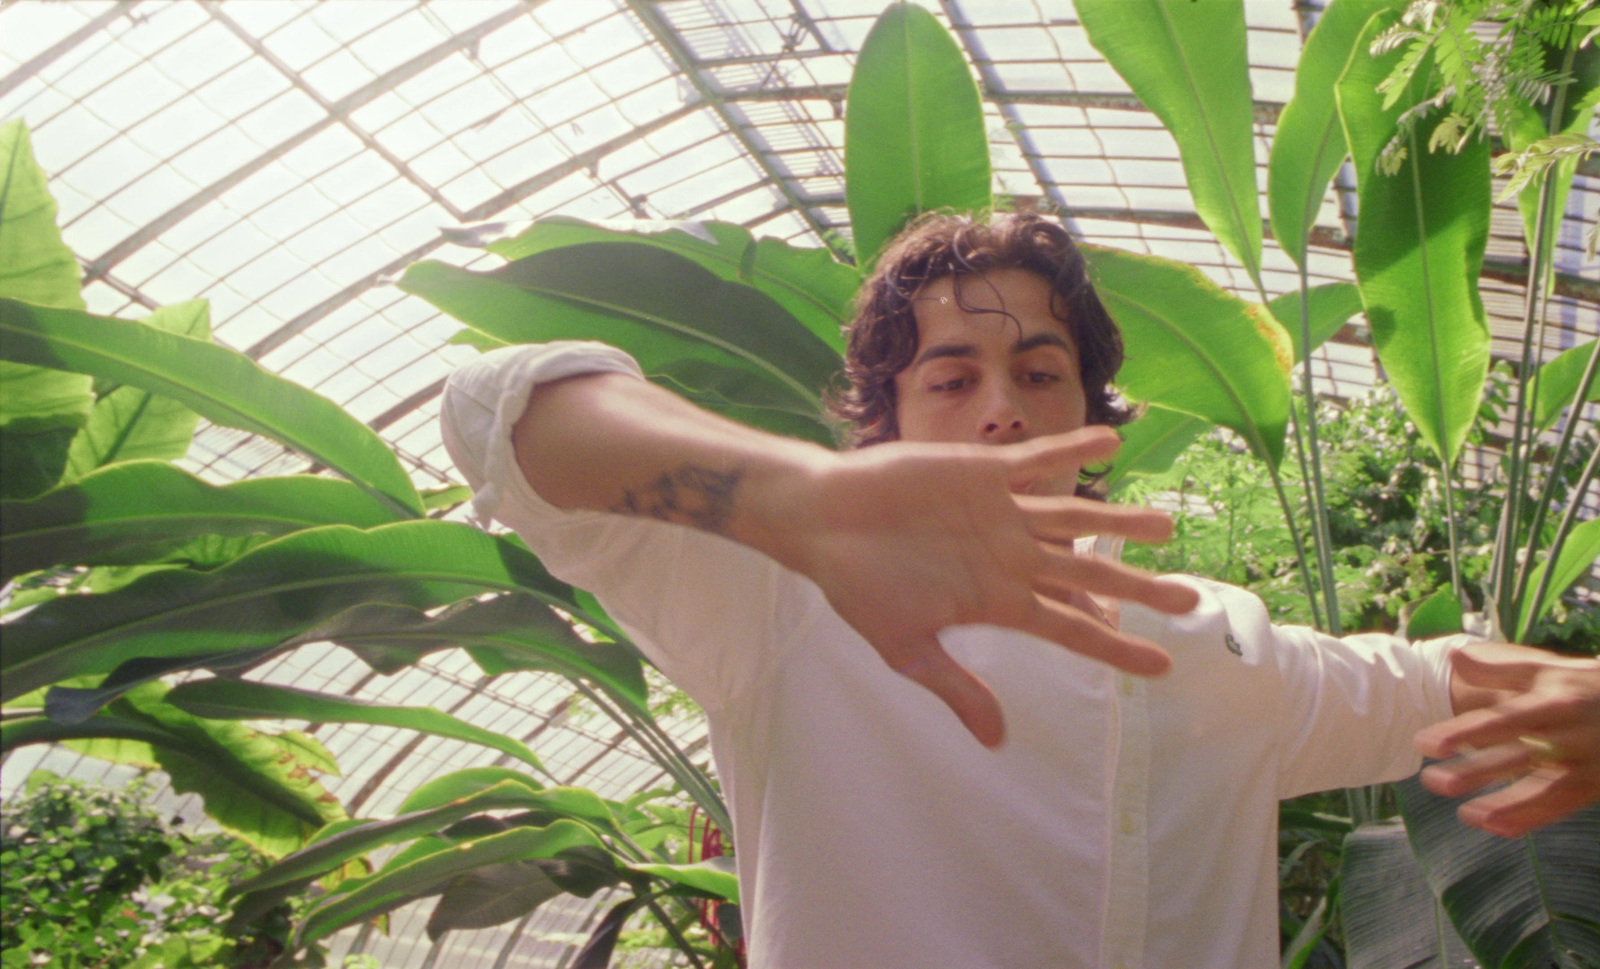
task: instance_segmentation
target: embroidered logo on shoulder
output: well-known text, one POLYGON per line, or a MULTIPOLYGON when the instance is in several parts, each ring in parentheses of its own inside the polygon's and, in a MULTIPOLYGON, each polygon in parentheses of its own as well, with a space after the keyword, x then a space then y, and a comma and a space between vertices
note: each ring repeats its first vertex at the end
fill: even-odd
POLYGON ((1229 633, 1225 635, 1225 645, 1228 651, 1236 656, 1242 656, 1242 647, 1232 634, 1229 633))

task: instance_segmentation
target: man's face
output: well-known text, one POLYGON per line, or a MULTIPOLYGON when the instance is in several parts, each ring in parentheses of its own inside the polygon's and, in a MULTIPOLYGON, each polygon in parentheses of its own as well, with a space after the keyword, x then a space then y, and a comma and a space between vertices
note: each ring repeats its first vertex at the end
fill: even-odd
POLYGON ((907 441, 1004 444, 1084 427, 1087 410, 1077 349, 1068 329, 1050 312, 1052 288, 1044 278, 1025 270, 1006 269, 974 277, 936 279, 921 288, 913 309, 918 329, 918 349, 912 363, 895 377, 899 438, 907 441))

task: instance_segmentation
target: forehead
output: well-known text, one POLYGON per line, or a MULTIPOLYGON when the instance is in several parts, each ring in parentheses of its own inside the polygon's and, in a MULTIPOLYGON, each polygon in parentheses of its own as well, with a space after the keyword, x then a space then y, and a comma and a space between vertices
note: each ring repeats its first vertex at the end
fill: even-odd
POLYGON ((948 339, 981 339, 992 333, 1017 339, 1041 332, 1053 332, 1071 338, 1070 329, 1053 313, 1054 289, 1046 279, 1030 271, 1019 269, 1005 269, 982 274, 956 277, 941 277, 925 284, 918 292, 912 309, 918 325, 919 344, 948 339))

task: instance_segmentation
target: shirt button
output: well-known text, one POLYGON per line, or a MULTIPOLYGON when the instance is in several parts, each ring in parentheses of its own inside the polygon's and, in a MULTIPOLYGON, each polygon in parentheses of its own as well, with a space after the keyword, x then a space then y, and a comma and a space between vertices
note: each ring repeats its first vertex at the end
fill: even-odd
POLYGON ((1121 831, 1124 835, 1130 836, 1134 834, 1136 828, 1133 816, 1130 812, 1124 811, 1121 815, 1120 825, 1121 831))
POLYGON ((1124 674, 1118 676, 1120 693, 1125 696, 1132 696, 1135 688, 1132 677, 1124 674))

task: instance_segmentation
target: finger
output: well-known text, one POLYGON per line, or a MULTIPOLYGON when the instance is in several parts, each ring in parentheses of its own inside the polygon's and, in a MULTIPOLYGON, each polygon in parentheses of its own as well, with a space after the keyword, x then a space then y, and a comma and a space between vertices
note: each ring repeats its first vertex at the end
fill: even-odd
POLYGON ((1013 500, 1022 512, 1030 533, 1042 540, 1064 542, 1085 535, 1119 535, 1140 543, 1160 543, 1170 539, 1173 532, 1173 520, 1169 514, 1160 510, 1131 505, 1116 505, 1084 498, 1016 495, 1013 500))
POLYGON ((1004 739, 1004 721, 999 701, 987 685, 973 673, 950 658, 935 638, 885 656, 895 671, 913 680, 940 698, 980 743, 989 748, 997 747, 1004 739))
MULTIPOLYGON (((1423 729, 1416 736, 1416 746, 1423 755, 1439 758, 1448 757, 1467 746, 1481 748, 1512 741, 1523 734, 1548 734, 1554 731, 1564 731, 1575 726, 1581 729, 1583 718, 1591 712, 1582 698, 1555 694, 1530 693, 1516 696, 1490 708, 1471 711, 1455 718, 1423 729)), ((1580 733, 1577 740, 1581 744, 1586 737, 1580 733)))
POLYGON ((1184 614, 1194 609, 1199 603, 1199 594, 1189 586, 1176 582, 1162 580, 1144 571, 1115 562, 1078 556, 1053 546, 1041 546, 1045 568, 1035 576, 1034 588, 1060 601, 1079 590, 1143 604, 1163 613, 1184 614))
POLYGON ((1005 446, 1002 451, 1010 466, 1009 474, 1014 486, 1069 471, 1074 473, 1085 464, 1109 460, 1121 446, 1120 439, 1112 428, 1096 425, 1061 434, 1049 435, 1005 446))
POLYGON ((1471 685, 1490 689, 1526 691, 1540 672, 1556 667, 1577 670, 1592 669, 1595 661, 1589 658, 1564 656, 1515 644, 1501 643, 1476 643, 1452 651, 1450 658, 1454 672, 1471 685))
POLYGON ((1513 742, 1463 754, 1447 761, 1430 765, 1423 770, 1419 780, 1428 790, 1445 797, 1462 797, 1489 785, 1521 776, 1535 765, 1533 753, 1526 745, 1513 742))
POLYGON ((1511 785, 1470 801, 1458 808, 1458 817, 1466 824, 1504 837, 1519 837, 1547 824, 1557 821, 1584 807, 1600 794, 1600 782, 1577 772, 1555 768, 1541 768, 1511 785))
POLYGON ((1057 643, 1086 657, 1097 660, 1134 675, 1153 676, 1163 674, 1170 668, 1171 658, 1164 650, 1145 640, 1127 635, 1102 624, 1080 611, 1043 595, 1036 596, 1037 606, 1029 620, 1018 627, 1023 631, 1057 643))

